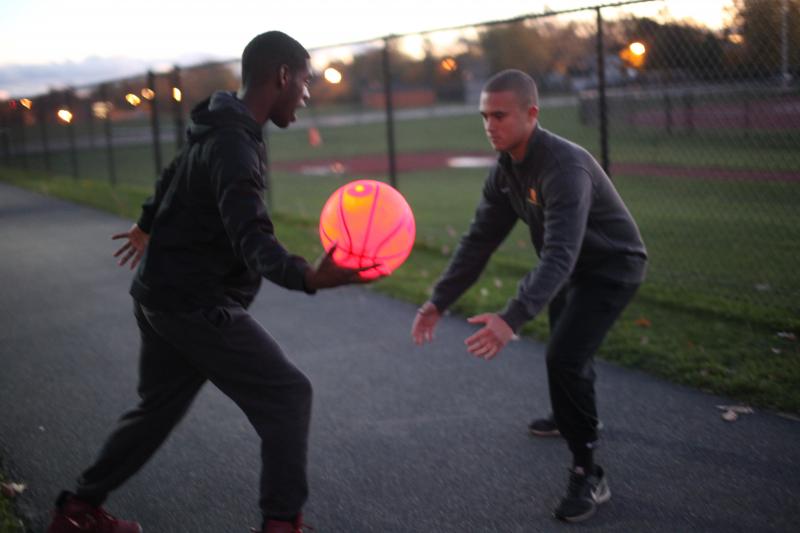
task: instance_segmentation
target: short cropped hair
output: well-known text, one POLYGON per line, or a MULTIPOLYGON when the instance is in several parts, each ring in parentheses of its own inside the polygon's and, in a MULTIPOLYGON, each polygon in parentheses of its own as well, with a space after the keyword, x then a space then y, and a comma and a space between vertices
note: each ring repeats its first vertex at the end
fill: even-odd
POLYGON ((306 60, 310 57, 308 51, 297 41, 285 33, 278 31, 269 31, 256 36, 248 43, 243 52, 241 61, 242 85, 254 87, 262 85, 275 76, 282 65, 287 65, 293 73, 306 66, 306 60))
POLYGON ((507 69, 496 74, 487 81, 483 87, 483 91, 488 93, 509 91, 515 93, 521 105, 527 108, 533 106, 538 106, 538 91, 537 86, 533 78, 523 71, 515 69, 507 69))

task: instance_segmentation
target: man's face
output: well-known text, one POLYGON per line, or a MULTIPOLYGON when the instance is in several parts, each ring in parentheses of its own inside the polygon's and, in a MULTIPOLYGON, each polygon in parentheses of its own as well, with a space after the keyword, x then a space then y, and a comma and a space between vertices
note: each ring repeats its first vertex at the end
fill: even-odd
POLYGON ((280 73, 282 85, 280 94, 270 118, 274 124, 281 128, 286 128, 291 123, 296 120, 296 111, 298 107, 305 107, 310 95, 308 87, 312 77, 311 68, 308 58, 303 67, 293 72, 288 67, 280 73))
POLYGON ((528 140, 535 126, 539 108, 535 106, 526 107, 524 103, 520 102, 518 97, 513 91, 489 92, 483 91, 480 98, 480 110, 486 135, 493 148, 498 151, 509 152, 514 159, 521 159, 524 155, 528 140))

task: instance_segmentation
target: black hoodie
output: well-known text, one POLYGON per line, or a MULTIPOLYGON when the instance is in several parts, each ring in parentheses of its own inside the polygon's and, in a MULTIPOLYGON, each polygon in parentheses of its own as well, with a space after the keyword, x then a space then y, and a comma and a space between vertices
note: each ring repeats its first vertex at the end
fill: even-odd
POLYGON ((233 93, 217 92, 192 110, 187 145, 164 171, 156 184, 155 194, 143 204, 138 226, 151 237, 131 287, 131 295, 145 307, 158 310, 187 311, 221 305, 250 305, 259 288, 261 275, 288 289, 305 290, 304 277, 309 266, 304 259, 289 254, 278 241, 264 203, 266 155, 260 126, 233 93))

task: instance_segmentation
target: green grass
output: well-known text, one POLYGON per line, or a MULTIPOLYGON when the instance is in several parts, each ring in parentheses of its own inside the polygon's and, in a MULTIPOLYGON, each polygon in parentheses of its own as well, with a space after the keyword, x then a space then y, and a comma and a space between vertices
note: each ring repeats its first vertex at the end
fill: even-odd
MULTIPOLYGON (((615 175, 615 182, 641 229, 651 257, 647 282, 611 334, 600 355, 609 360, 658 374, 674 381, 736 397, 742 401, 798 413, 800 409, 800 357, 798 343, 777 336, 780 331, 800 333, 800 278, 796 274, 800 245, 800 181, 748 181, 615 175), (652 326, 643 328, 633 321, 645 317, 652 326)), ((664 128, 626 127, 619 116, 611 115, 611 163, 648 163, 700 169, 709 167, 756 171, 800 171, 799 132, 728 130, 665 133, 664 128)), ((372 288, 415 302, 425 299, 473 214, 485 170, 443 170, 401 174, 398 185, 413 207, 418 225, 417 245, 407 264, 391 277, 372 288)), ((30 160, 31 173, 2 171, 5 180, 135 218, 155 176, 151 145, 116 147, 118 186, 109 187, 106 152, 100 147, 79 153, 80 176, 96 179, 39 178, 45 168, 41 159, 30 160)), ((386 178, 382 176, 312 177, 274 171, 272 197, 279 237, 291 249, 312 258, 321 252, 315 227, 321 205, 335 188, 354 177, 386 178)), ((322 129, 324 145, 310 149, 305 130, 268 131, 271 161, 282 162, 386 153, 386 125, 380 123, 322 129)), ((462 314, 500 308, 514 291, 518 279, 537 262, 521 223, 498 251, 481 280, 455 307, 462 314)), ((446 150, 490 153, 477 114, 470 116, 398 121, 395 130, 398 151, 411 153, 446 150)), ((598 153, 598 127, 580 123, 577 107, 543 108, 542 125, 598 153)), ((56 174, 70 174, 70 161, 64 152, 52 156, 52 167, 56 174)), ((524 331, 542 340, 547 338, 545 319, 537 318, 524 331)), ((172 143, 162 145, 165 164, 175 149, 172 143)))
MULTIPOLYGON (((18 517, 15 511, 13 503, 7 496, 0 495, 0 533, 25 533, 26 529, 23 522, 18 517)), ((7 478, 2 474, 2 470, 0 470, 0 483, 8 482, 7 478)))
MULTIPOLYGON (((780 331, 799 332, 798 281, 794 271, 800 243, 800 221, 797 214, 798 188, 778 183, 736 183, 630 177, 619 177, 616 182, 642 229, 653 260, 648 281, 611 332, 599 355, 604 359, 659 375, 675 382, 725 395, 759 406, 800 414, 800 343, 777 336, 780 331)), ((477 200, 484 173, 477 171, 441 171, 401 175, 401 187, 416 213, 418 228, 417 244, 407 263, 390 277, 369 287, 373 290, 418 303, 426 298, 469 220, 477 200)), ((312 259, 322 252, 315 225, 322 203, 334 189, 352 177, 325 178, 275 173, 274 214, 279 239, 292 251, 312 259)), ((481 279, 455 306, 454 312, 464 315, 501 308, 515 289, 517 281, 537 260, 520 225, 495 255, 481 279)), ((104 180, 74 180, 65 177, 43 178, 21 171, 0 169, 0 179, 135 218, 150 188, 141 185, 109 186, 104 180)), ((526 326, 523 332, 540 340, 547 340, 546 318, 539 317, 526 326)))

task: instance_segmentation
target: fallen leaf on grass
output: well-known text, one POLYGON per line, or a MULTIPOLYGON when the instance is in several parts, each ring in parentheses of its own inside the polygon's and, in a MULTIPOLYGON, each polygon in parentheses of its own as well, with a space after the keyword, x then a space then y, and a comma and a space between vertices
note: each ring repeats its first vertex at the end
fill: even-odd
POLYGON ((718 405, 717 408, 721 410, 727 411, 728 410, 733 411, 739 414, 751 414, 755 412, 751 407, 747 406, 739 405, 718 405))
POLYGON ((0 483, 0 492, 4 496, 8 498, 13 498, 22 493, 27 489, 26 485, 21 483, 7 483, 3 482, 5 483, 0 483))
POLYGON ((727 411, 726 411, 721 415, 723 419, 729 422, 732 422, 738 419, 738 414, 734 411, 729 410, 727 411))
POLYGON ((782 331, 777 333, 777 337, 794 342, 795 341, 797 341, 797 337, 795 333, 791 332, 788 332, 782 331))
POLYGON ((717 408, 723 411, 721 416, 725 421, 732 422, 737 420, 740 414, 751 414, 755 411, 751 407, 747 406, 735 405, 718 405, 717 408))
POLYGON ((641 317, 634 320, 634 324, 640 327, 644 328, 648 328, 652 326, 652 321, 644 317, 641 317))

